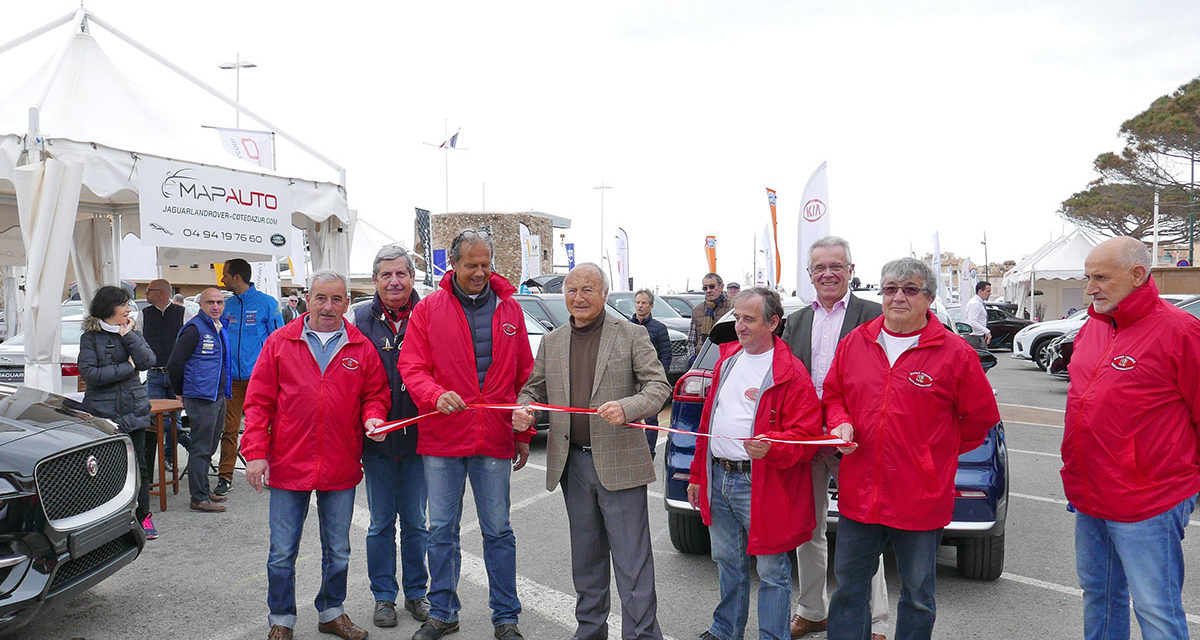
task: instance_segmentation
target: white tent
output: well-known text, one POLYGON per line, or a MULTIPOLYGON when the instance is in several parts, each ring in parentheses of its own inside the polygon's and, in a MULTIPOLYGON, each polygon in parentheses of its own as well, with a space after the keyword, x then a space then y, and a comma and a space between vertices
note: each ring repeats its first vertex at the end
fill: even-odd
POLYGON ((1084 266, 1087 254, 1101 241, 1082 230, 1077 229, 1051 241, 1020 261, 1004 275, 1002 283, 1006 300, 1018 303, 1018 316, 1029 310, 1029 316, 1044 319, 1060 318, 1069 310, 1086 307, 1084 266))
MULTIPOLYGON (((69 22, 74 28, 62 52, 23 82, 9 82, 13 92, 0 100, 0 234, 19 226, 27 258, 26 286, 26 298, 21 323, 27 334, 26 385, 59 392, 60 302, 68 259, 72 259, 85 303, 98 286, 118 282, 122 237, 139 231, 139 161, 145 158, 168 159, 253 174, 288 196, 291 224, 309 232, 309 244, 321 250, 314 254, 314 267, 347 271, 353 220, 348 211, 342 169, 281 130, 278 134, 339 171, 339 184, 282 176, 224 153, 216 136, 202 129, 199 122, 178 121, 168 97, 144 91, 107 56, 89 32, 93 22, 205 91, 266 125, 270 124, 82 9, 1 47, 1 53, 69 22)), ((184 251, 196 261, 222 261, 229 258, 265 259, 267 255, 236 255, 226 251, 210 253, 159 246, 158 264, 174 263, 184 251)), ((10 269, 5 278, 6 285, 17 281, 10 269)), ((10 325, 15 319, 10 306, 5 306, 10 325)))

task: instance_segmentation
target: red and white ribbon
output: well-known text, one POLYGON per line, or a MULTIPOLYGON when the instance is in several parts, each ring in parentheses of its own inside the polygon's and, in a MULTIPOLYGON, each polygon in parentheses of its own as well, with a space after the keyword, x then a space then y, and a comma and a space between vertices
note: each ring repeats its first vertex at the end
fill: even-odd
MULTIPOLYGON (((765 437, 738 437, 699 433, 674 428, 667 426, 632 422, 624 424, 627 426, 692 436, 714 438, 738 441, 757 440, 780 444, 798 444, 824 446, 849 446, 850 443, 837 436, 827 435, 796 439, 784 439, 765 437)), ((528 405, 516 404, 485 403, 483 404, 468 404, 468 409, 501 410, 511 411, 523 408, 553 412, 584 414, 598 414, 596 409, 565 407, 540 403, 532 403, 528 405)), ((425 419, 442 414, 437 411, 431 411, 414 417, 383 423, 368 431, 368 435, 376 435, 404 428, 425 419)))

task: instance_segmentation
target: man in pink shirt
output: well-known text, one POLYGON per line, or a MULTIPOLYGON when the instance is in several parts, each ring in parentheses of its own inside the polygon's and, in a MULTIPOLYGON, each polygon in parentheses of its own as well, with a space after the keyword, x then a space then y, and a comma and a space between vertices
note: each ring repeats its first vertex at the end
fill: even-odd
MULTIPOLYGON (((814 242, 810 249, 808 271, 818 297, 812 304, 792 313, 787 319, 782 338, 809 371, 817 393, 821 398, 823 382, 829 370, 839 341, 853 329, 881 315, 881 304, 853 296, 848 289, 854 270, 848 242, 839 237, 828 236, 814 242)), ((791 638, 800 638, 812 632, 825 630, 830 596, 826 584, 828 560, 826 533, 826 518, 829 502, 828 488, 831 477, 836 476, 840 459, 831 448, 822 448, 811 462, 816 523, 811 540, 797 549, 799 584, 795 615, 791 619, 791 638)), ((881 566, 872 583, 872 637, 884 639, 888 617, 887 591, 881 566)))

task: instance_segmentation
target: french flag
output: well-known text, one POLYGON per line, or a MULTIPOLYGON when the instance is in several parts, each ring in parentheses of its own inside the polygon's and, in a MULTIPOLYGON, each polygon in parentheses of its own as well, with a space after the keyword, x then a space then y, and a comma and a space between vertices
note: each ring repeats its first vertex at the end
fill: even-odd
POLYGON ((456 148, 457 140, 459 132, 457 132, 447 140, 440 145, 439 148, 456 148))

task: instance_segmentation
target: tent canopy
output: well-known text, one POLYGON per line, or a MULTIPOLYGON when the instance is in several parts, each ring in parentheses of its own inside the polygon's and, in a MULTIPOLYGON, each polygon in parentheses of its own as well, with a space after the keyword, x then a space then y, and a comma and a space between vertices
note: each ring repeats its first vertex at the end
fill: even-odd
POLYGON ((1082 230, 1076 229, 1047 243, 1020 261, 1004 275, 1002 283, 1005 299, 1018 304, 1018 316, 1035 305, 1031 302, 1031 290, 1035 291, 1034 295, 1045 293, 1040 303, 1043 309, 1044 318, 1061 316, 1066 309, 1079 308, 1083 301, 1084 262, 1088 254, 1102 240, 1082 230))

